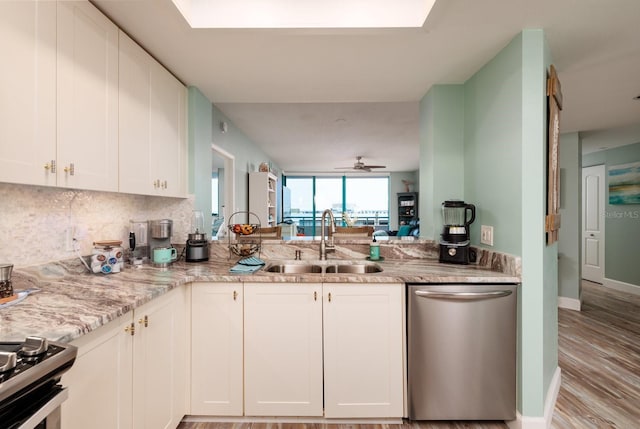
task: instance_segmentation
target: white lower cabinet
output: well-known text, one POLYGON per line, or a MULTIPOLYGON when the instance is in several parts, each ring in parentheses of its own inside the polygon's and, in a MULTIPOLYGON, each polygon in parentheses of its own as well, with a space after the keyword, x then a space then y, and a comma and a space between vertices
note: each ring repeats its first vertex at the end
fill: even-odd
POLYGON ((323 416, 330 418, 400 418, 404 415, 403 314, 403 284, 283 284, 246 283, 244 293, 244 314, 245 416, 323 416))
POLYGON ((79 348, 77 359, 73 366, 62 378, 62 383, 69 387, 69 399, 62 405, 62 426, 66 429, 141 429, 176 428, 187 411, 188 331, 187 319, 189 306, 188 287, 180 287, 138 308, 131 314, 126 315, 72 342, 79 348))
POLYGON ((188 288, 181 287, 136 309, 134 315, 136 330, 134 338, 133 371, 133 428, 164 429, 177 427, 187 410, 188 346, 189 348, 187 316, 188 300, 188 288))
POLYGON ((323 416, 322 365, 322 285, 318 283, 285 283, 279 284, 255 283, 244 283, 244 316, 245 416, 323 416))
POLYGON ((323 284, 324 368, 324 410, 326 418, 363 418, 402 417, 404 392, 403 375, 403 311, 402 286, 397 284, 377 284, 373 285, 351 284, 323 284))
POLYGON ((133 337, 124 330, 129 329, 133 319, 131 315, 126 315, 79 338, 71 344, 78 346, 78 354, 75 362, 69 371, 62 376, 62 384, 69 387, 69 397, 62 405, 62 426, 66 429, 132 429, 133 404, 132 400, 133 386, 133 367, 132 363, 133 349, 133 337))
POLYGON ((192 300, 191 357, 191 398, 190 415, 243 416, 243 287, 241 282, 235 284, 198 282, 191 285, 192 300))

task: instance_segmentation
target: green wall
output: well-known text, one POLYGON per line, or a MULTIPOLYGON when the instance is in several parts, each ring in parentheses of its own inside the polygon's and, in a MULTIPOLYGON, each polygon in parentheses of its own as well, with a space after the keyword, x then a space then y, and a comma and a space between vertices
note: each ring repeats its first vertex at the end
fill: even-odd
MULTIPOLYGON (((640 250, 640 205, 636 204, 628 205, 609 205, 608 200, 608 186, 605 186, 605 260, 605 278, 640 287, 640 271, 638 267, 638 256, 640 250)), ((582 160, 585 167, 601 164, 605 165, 607 172, 610 167, 616 165, 640 162, 640 142, 607 150, 584 155, 582 160)))
MULTIPOLYGON (((248 173, 258 171, 259 164, 263 162, 270 162, 271 160, 261 148, 260 148, 252 141, 228 118, 213 104, 212 116, 210 119, 213 124, 213 129, 212 142, 231 154, 235 156, 235 201, 236 207, 230 211, 244 211, 248 210, 248 173), (228 127, 225 133, 221 131, 220 122, 226 122, 228 127)), ((271 164, 274 169, 274 174, 278 175, 279 186, 281 184, 281 174, 278 166, 271 164)))
POLYGON ((212 135, 212 104, 196 87, 191 86, 188 90, 188 107, 189 111, 188 120, 188 155, 189 161, 188 176, 189 192, 195 195, 194 209, 203 211, 206 226, 212 224, 212 200, 211 183, 212 151, 211 147, 212 135))
POLYGON ((471 242, 480 246, 480 225, 494 226, 494 250, 521 256, 522 203, 520 200, 522 183, 521 170, 523 127, 523 97, 522 42, 519 36, 464 84, 465 107, 464 122, 464 164, 465 176, 464 185, 465 199, 476 205, 476 220, 471 229, 471 242))
POLYGON ((580 300, 582 221, 581 207, 582 203, 581 157, 581 140, 578 133, 570 133, 560 135, 559 151, 560 173, 560 204, 561 226, 559 233, 558 250, 559 255, 558 262, 559 277, 558 284, 558 296, 580 300))
POLYGON ((420 237, 439 240, 442 227, 441 205, 443 201, 451 199, 464 199, 464 179, 465 175, 464 156, 464 89, 462 85, 436 85, 431 88, 420 103, 420 177, 419 181, 422 194, 419 199, 420 227, 420 237))
MULTIPOLYGON (((522 285, 519 290, 518 327, 518 408, 524 417, 542 417, 547 394, 557 367, 557 245, 547 246, 544 225, 546 210, 546 72, 550 63, 550 53, 542 30, 525 30, 463 85, 434 86, 421 101, 420 164, 421 214, 431 215, 429 230, 421 231, 422 236, 436 238, 441 226, 439 206, 444 199, 456 197, 477 205, 477 220, 472 226, 472 244, 478 245, 480 224, 494 225, 494 250, 522 257, 522 285)), ((427 223, 422 215, 421 224, 427 223)))

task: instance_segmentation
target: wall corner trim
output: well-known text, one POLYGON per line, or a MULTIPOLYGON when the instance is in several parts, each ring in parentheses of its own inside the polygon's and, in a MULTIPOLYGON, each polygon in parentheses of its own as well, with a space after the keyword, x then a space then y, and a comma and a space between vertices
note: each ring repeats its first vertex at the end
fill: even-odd
POLYGON ((553 376, 549 387, 547 391, 544 410, 544 416, 540 417, 531 417, 523 416, 518 412, 515 420, 505 422, 510 429, 549 429, 551 426, 553 414, 561 383, 561 371, 560 367, 557 367, 553 376))
POLYGON ((565 297, 559 296, 558 299, 558 308, 568 309, 570 310, 581 311, 581 300, 579 299, 565 297))

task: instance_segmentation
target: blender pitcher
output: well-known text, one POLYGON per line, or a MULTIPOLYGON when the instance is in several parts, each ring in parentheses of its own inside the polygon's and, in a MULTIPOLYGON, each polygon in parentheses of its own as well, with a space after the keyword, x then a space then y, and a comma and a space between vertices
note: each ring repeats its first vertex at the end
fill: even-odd
POLYGON ((460 200, 447 200, 442 205, 442 212, 444 224, 443 237, 443 241, 450 242, 454 242, 465 241, 469 239, 469 226, 475 219, 475 206, 472 204, 468 204, 460 200))

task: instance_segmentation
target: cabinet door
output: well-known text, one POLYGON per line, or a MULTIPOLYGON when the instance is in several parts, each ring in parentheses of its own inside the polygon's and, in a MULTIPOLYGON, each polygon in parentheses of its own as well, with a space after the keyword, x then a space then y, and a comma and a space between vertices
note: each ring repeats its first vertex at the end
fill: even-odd
POLYGON ((42 185, 56 185, 56 177, 49 167, 56 157, 56 2, 0 1, 0 50, 4 59, 0 73, 0 182, 7 182, 42 185))
POLYGON ((231 284, 201 283, 192 283, 192 334, 191 373, 191 415, 243 416, 243 288, 241 283, 231 284))
POLYGON ((132 357, 133 337, 130 331, 132 317, 130 313, 80 338, 72 343, 78 347, 78 355, 74 364, 62 378, 62 384, 69 387, 69 399, 62 404, 62 427, 69 429, 132 429, 132 357))
POLYGON ((57 3, 57 156, 58 186, 97 190, 118 191, 118 28, 88 2, 62 1, 57 3))
POLYGON ((187 303, 185 296, 187 288, 181 287, 137 309, 134 314, 136 325, 133 365, 134 374, 133 391, 133 414, 134 428, 147 429, 176 428, 186 411, 186 384, 188 345, 186 338, 186 329, 185 310, 187 303))
POLYGON ((120 85, 119 110, 119 164, 120 192, 181 197, 186 193, 186 88, 143 49, 121 31, 120 33, 119 72, 120 85))
POLYGON ((154 61, 151 65, 151 114, 150 139, 153 144, 151 158, 155 163, 153 170, 158 180, 160 195, 179 197, 184 196, 186 192, 186 89, 180 82, 158 63, 154 61))
POLYGON ((150 56, 144 50, 120 30, 119 35, 119 188, 120 192, 140 194, 156 194, 159 188, 152 186, 155 179, 151 170, 153 162, 149 157, 152 152, 149 132, 150 124, 151 108, 150 104, 151 94, 150 81, 151 83, 150 56))
POLYGON ((245 360, 245 416, 321 416, 323 407, 322 378, 322 311, 321 284, 256 284, 246 283, 245 288, 245 336, 244 340, 245 360))
POLYGON ((324 371, 325 417, 403 417, 403 332, 402 285, 392 284, 358 285, 340 284, 324 285, 324 371))

